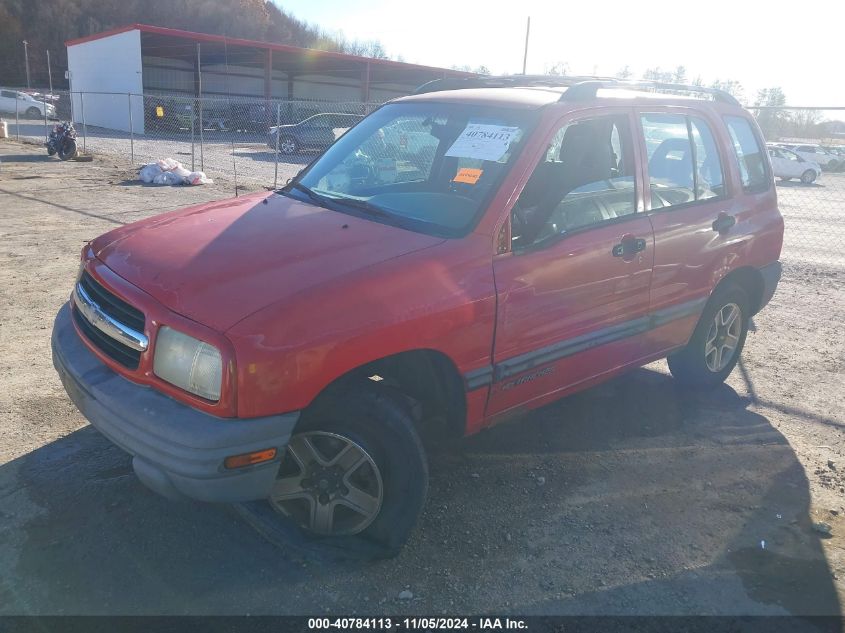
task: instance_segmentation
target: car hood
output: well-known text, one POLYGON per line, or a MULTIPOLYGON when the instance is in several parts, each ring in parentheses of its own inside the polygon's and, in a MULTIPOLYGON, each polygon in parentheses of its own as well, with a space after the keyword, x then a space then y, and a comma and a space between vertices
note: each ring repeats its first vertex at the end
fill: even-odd
POLYGON ((175 312, 222 332, 261 308, 369 266, 442 242, 442 238, 428 236, 318 207, 277 194, 262 193, 193 207, 159 216, 117 229, 96 239, 92 244, 95 255, 110 269, 175 312))

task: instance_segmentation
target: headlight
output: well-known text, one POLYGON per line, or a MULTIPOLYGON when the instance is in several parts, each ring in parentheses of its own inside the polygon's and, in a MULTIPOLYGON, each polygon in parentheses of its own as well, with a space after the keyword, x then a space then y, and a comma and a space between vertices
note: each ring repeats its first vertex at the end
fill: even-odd
POLYGON ((222 380, 222 359, 219 350, 211 345, 168 327, 163 327, 159 330, 156 340, 153 369, 156 376, 191 393, 213 401, 219 400, 222 380))

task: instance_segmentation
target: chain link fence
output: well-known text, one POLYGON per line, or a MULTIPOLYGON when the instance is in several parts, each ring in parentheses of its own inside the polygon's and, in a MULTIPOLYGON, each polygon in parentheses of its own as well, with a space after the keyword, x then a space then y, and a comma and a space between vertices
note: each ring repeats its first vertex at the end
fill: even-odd
POLYGON ((783 261, 787 267, 823 274, 838 274, 845 270, 845 107, 815 108, 751 107, 751 111, 757 119, 768 145, 768 151, 777 184, 779 206, 785 222, 783 261))
POLYGON ((184 95, 54 91, 51 95, 34 93, 33 100, 2 97, 3 93, 23 93, 4 89, 0 94, 0 115, 7 120, 10 136, 18 139, 45 140, 57 120, 72 121, 79 135, 78 144, 82 152, 114 156, 133 168, 168 157, 175 159, 192 171, 202 171, 212 178, 217 177, 232 181, 234 186, 247 182, 264 186, 279 186, 295 175, 345 131, 377 107, 379 103, 272 100, 244 98, 189 97, 184 95))
MULTIPOLYGON (((73 93, 56 91, 51 95, 36 94, 32 100, 3 98, 0 103, 12 137, 43 141, 57 120, 72 120, 77 128, 81 151, 112 156, 136 170, 142 164, 171 156, 192 171, 204 171, 210 178, 222 178, 232 183, 235 193, 239 183, 276 187, 283 185, 352 125, 380 105, 376 103, 196 97, 175 94, 73 93)), ((785 220, 784 264, 816 271, 845 272, 845 108, 811 108, 751 107, 769 144, 768 149, 776 179, 780 208, 785 220)), ((14 91, 2 89, 1 96, 14 91)))

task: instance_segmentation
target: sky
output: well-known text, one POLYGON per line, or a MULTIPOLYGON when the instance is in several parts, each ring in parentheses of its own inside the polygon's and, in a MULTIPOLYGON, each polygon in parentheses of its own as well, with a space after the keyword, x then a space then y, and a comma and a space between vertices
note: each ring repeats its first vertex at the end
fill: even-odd
POLYGON ((636 79, 648 68, 672 69, 685 65, 689 81, 700 75, 705 82, 733 79, 743 84, 745 100, 752 100, 758 89, 779 86, 785 91, 788 106, 845 106, 845 83, 842 79, 845 58, 845 0, 771 0, 765 3, 758 0, 647 0, 643 2, 612 0, 583 0, 576 2, 527 0, 483 1, 428 0, 421 2, 378 0, 273 0, 286 12, 330 31, 342 30, 348 39, 379 39, 392 59, 400 55, 404 61, 442 67, 484 65, 497 75, 522 72, 526 18, 531 17, 527 73, 543 74, 558 63, 567 63, 567 74, 614 75, 627 64, 636 79))

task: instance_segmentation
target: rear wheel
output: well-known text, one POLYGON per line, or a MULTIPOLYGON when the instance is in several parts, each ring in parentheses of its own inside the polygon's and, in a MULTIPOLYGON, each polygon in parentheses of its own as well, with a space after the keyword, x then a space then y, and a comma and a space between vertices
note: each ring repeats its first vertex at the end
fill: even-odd
POLYGON ((668 357, 669 368, 675 378, 686 385, 700 387, 712 387, 724 381, 734 368, 740 357, 747 334, 750 312, 748 296, 740 286, 730 285, 716 291, 708 302, 689 342, 686 346, 668 357))
POLYGON ((71 138, 67 138, 62 141, 59 148, 58 155, 61 160, 67 160, 76 157, 78 152, 76 141, 71 138))
POLYGON ((801 177, 801 182, 805 184, 811 184, 815 181, 816 177, 815 171, 811 170, 806 170, 801 177))
POLYGON ((330 397, 307 412, 288 445, 270 501, 271 507, 312 536, 331 539, 354 550, 362 540, 378 548, 382 557, 395 555, 408 538, 422 510, 427 492, 428 472, 426 458, 409 413, 393 394, 365 382, 330 397))

